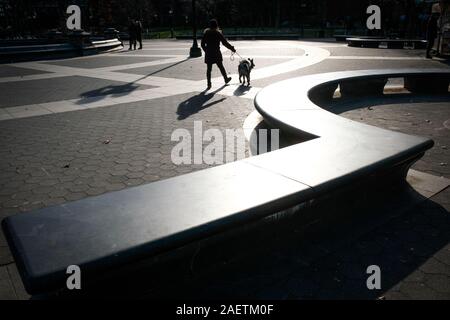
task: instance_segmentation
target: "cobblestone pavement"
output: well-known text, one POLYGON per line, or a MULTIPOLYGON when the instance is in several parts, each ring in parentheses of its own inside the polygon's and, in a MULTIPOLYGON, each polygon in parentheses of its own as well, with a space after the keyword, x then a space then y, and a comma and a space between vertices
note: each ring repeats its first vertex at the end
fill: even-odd
MULTIPOLYGON (((216 69, 213 91, 202 93, 204 87, 202 59, 186 59, 190 43, 182 41, 148 41, 142 50, 54 61, 0 65, 0 160, 0 219, 18 212, 49 206, 142 184, 205 168, 207 165, 175 166, 170 159, 170 153, 175 143, 170 140, 171 133, 178 128, 192 129, 195 120, 202 121, 204 129, 217 128, 221 130, 241 128, 247 116, 254 110, 252 99, 259 89, 273 82, 305 74, 354 69, 416 67, 449 67, 444 62, 425 60, 423 51, 389 50, 349 48, 337 43, 284 41, 235 41, 239 54, 255 59, 256 66, 251 89, 239 87, 236 76, 230 86, 224 87, 216 69)), ((449 298, 449 189, 410 209, 410 213, 395 219, 359 238, 356 242, 321 257, 308 258, 306 251, 314 251, 310 247, 300 248, 281 241, 276 250, 265 253, 266 258, 256 257, 230 264, 227 275, 215 280, 205 277, 178 289, 180 296, 184 293, 200 297, 309 298, 374 298, 382 294, 389 298, 449 298), (383 292, 371 293, 361 288, 361 280, 353 278, 369 260, 377 258, 389 268, 397 268, 399 259, 409 266, 392 273, 383 292), (412 237, 409 244, 410 230, 416 230, 420 237, 412 237), (365 250, 374 254, 351 254, 365 250)), ((436 140, 436 146, 414 167, 418 170, 448 178, 448 100, 426 101, 417 98, 416 102, 371 101, 371 106, 355 101, 352 110, 335 109, 344 116, 375 125, 414 134, 429 136, 436 140)), ((24 291, 4 238, 0 233, 0 298, 22 299, 28 297, 24 291)), ((232 74, 236 73, 237 61, 231 61, 229 52, 224 51, 226 69, 232 74)))
POLYGON ((346 107, 340 106, 346 102, 339 103, 333 107, 333 111, 339 113, 343 116, 353 120, 388 129, 421 136, 426 136, 434 140, 435 146, 424 155, 413 167, 414 169, 437 176, 442 176, 446 178, 450 178, 449 150, 450 144, 449 126, 450 120, 450 115, 449 104, 450 96, 433 97, 421 96, 410 97, 407 94, 401 95, 396 94, 389 98, 374 99, 356 102, 351 105, 354 109, 350 110, 346 107))

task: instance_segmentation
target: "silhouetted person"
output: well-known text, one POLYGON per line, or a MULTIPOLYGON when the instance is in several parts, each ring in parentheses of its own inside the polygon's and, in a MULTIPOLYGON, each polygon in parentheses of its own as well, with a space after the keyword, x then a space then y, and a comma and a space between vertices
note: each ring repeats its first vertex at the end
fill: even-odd
POLYGON ((136 37, 138 43, 139 41, 139 49, 142 49, 142 25, 140 21, 138 20, 137 19, 135 23, 136 31, 136 37))
POLYGON ((235 48, 226 40, 218 26, 217 20, 213 19, 209 23, 209 28, 204 31, 204 34, 201 42, 201 46, 205 53, 205 62, 207 65, 207 88, 210 89, 211 87, 211 77, 212 65, 215 64, 217 65, 223 77, 226 85, 231 81, 231 76, 229 78, 223 65, 223 60, 222 55, 220 49, 220 43, 233 52, 236 52, 235 48))
POLYGON ((136 26, 135 21, 134 21, 130 19, 129 24, 128 30, 129 32, 129 50, 132 50, 134 47, 134 50, 136 50, 136 46, 137 30, 136 26))
POLYGON ((440 14, 440 11, 438 6, 434 5, 432 9, 432 13, 429 18, 427 25, 427 34, 426 32, 427 44, 426 56, 429 60, 430 59, 432 58, 431 53, 431 51, 434 45, 435 40, 437 36, 438 26, 437 26, 440 14))

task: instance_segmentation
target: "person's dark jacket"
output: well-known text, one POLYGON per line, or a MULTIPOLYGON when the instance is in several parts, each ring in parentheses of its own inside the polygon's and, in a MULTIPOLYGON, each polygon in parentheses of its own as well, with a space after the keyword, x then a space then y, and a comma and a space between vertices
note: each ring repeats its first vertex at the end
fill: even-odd
POLYGON ((427 25, 427 39, 435 39, 437 36, 438 26, 437 28, 437 23, 439 19, 439 14, 432 14, 429 19, 427 25))
POLYGON ((216 29, 206 29, 201 42, 201 46, 205 53, 205 64, 212 64, 217 63, 223 61, 222 55, 220 49, 220 42, 227 48, 233 52, 235 52, 235 48, 230 44, 228 42, 220 31, 216 29))
POLYGON ((136 39, 137 34, 137 30, 135 22, 130 22, 129 26, 128 27, 128 32, 131 39, 136 39))
POLYGON ((139 39, 143 38, 142 37, 142 25, 140 21, 136 21, 138 22, 135 22, 136 37, 139 39))

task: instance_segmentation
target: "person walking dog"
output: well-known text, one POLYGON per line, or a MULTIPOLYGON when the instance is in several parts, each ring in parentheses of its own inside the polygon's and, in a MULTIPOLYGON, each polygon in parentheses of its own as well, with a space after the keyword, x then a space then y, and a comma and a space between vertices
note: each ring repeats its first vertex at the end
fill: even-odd
POLYGON ((205 62, 207 65, 207 89, 211 89, 211 73, 213 64, 217 65, 223 77, 226 85, 231 81, 231 76, 229 78, 223 65, 223 58, 220 49, 220 43, 233 52, 236 52, 235 48, 226 40, 219 28, 217 20, 213 19, 209 23, 209 27, 204 32, 203 37, 201 43, 202 48, 205 53, 205 62))

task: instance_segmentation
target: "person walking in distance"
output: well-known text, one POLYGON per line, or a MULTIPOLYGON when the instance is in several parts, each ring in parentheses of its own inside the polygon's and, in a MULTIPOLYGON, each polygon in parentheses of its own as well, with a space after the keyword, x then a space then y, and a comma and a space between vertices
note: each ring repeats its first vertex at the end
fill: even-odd
POLYGON ((135 23, 136 29, 136 37, 138 44, 139 42, 139 48, 137 49, 142 49, 142 23, 138 20, 137 19, 135 23))
POLYGON ((432 12, 429 18, 427 25, 427 30, 426 35, 427 39, 427 43, 426 58, 430 59, 432 58, 431 53, 431 51, 434 45, 436 37, 437 37, 438 26, 437 26, 440 14, 440 8, 438 4, 434 4, 432 8, 432 12))
POLYGON ((135 21, 131 19, 129 19, 129 24, 128 28, 129 36, 129 50, 136 50, 136 28, 135 21))
POLYGON ((223 77, 226 85, 231 81, 231 77, 228 77, 227 73, 223 65, 223 58, 220 49, 220 43, 233 52, 236 52, 235 48, 226 40, 219 28, 217 20, 213 19, 209 23, 209 27, 204 32, 203 37, 201 42, 201 46, 205 54, 205 62, 207 65, 207 89, 210 89, 212 85, 211 82, 211 73, 213 64, 217 65, 223 77))

